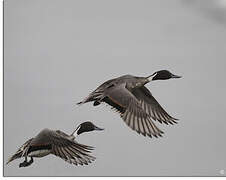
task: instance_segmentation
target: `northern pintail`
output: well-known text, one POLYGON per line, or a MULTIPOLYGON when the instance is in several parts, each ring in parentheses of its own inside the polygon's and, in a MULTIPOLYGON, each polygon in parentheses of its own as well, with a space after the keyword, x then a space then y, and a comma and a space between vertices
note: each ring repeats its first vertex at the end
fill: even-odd
POLYGON ((76 136, 86 132, 97 130, 104 130, 96 126, 92 122, 88 121, 87 122, 81 123, 75 130, 71 135, 69 135, 59 130, 44 129, 35 137, 30 139, 23 144, 18 150, 7 162, 7 164, 14 160, 18 158, 25 157, 25 161, 19 164, 19 167, 25 167, 31 165, 33 162, 33 157, 38 157, 38 158, 46 156, 52 154, 61 158, 69 163, 77 165, 81 165, 91 163, 96 158, 88 154, 93 150, 93 147, 81 144, 75 141, 76 136), (31 157, 30 161, 27 161, 27 157, 31 157))
POLYGON ((182 77, 173 74, 167 70, 158 71, 147 77, 138 77, 130 75, 126 75, 106 81, 95 90, 86 98, 82 101, 76 104, 82 104, 93 101, 93 105, 96 106, 103 102, 107 103, 114 109, 119 112, 122 118, 127 125, 138 133, 149 137, 156 136, 154 137, 162 136, 163 132, 156 126, 152 120, 156 120, 161 123, 170 124, 174 124, 178 119, 172 117, 166 112, 152 95, 150 91, 144 85, 152 81, 159 80, 165 80, 173 78, 178 78, 182 77))

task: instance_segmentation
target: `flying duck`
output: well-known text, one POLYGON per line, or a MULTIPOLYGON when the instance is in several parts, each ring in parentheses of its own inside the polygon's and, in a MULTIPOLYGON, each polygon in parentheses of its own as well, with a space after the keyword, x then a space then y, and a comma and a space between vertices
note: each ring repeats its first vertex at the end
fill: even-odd
POLYGON ((126 75, 106 81, 95 90, 91 93, 82 101, 76 104, 82 104, 93 101, 93 105, 96 106, 103 102, 109 105, 118 112, 119 112, 121 117, 128 126, 138 133, 146 136, 153 137, 158 137, 162 136, 163 132, 154 124, 153 120, 158 121, 161 123, 170 124, 177 123, 177 119, 171 116, 166 112, 152 95, 150 91, 144 86, 151 81, 160 80, 165 80, 173 78, 181 78, 181 76, 175 75, 167 70, 158 71, 147 77, 138 77, 130 75, 126 75))
POLYGON ((77 165, 81 165, 91 163, 96 158, 88 154, 93 150, 93 147, 81 144, 80 144, 74 140, 76 136, 86 132, 97 130, 104 130, 96 126, 91 122, 87 121, 79 125, 71 135, 69 135, 59 130, 44 129, 35 137, 30 139, 24 143, 12 157, 8 160, 7 164, 14 160, 18 158, 25 157, 25 161, 19 164, 19 167, 27 167, 33 163, 33 157, 38 157, 38 158, 46 156, 50 154, 54 154, 54 155, 59 157, 67 162, 71 164, 77 165), (31 157, 30 161, 27 161, 27 157, 31 157))

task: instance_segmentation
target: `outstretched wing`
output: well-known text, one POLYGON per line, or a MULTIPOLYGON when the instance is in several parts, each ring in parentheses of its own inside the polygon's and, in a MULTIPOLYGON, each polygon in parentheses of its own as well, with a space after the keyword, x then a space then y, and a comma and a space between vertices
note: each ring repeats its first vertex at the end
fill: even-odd
POLYGON ((102 100, 107 103, 117 110, 121 115, 122 118, 128 126, 137 132, 142 134, 145 136, 147 135, 151 137, 153 136, 158 137, 159 135, 160 137, 163 132, 155 125, 151 119, 151 117, 143 110, 141 105, 139 101, 137 101, 136 97, 126 88, 126 84, 124 83, 122 84, 114 87, 105 92, 105 98, 102 100))
POLYGON ((49 136, 49 139, 52 146, 52 151, 51 153, 61 158, 69 163, 71 163, 77 165, 79 164, 82 165, 90 163, 95 160, 95 157, 94 157, 88 154, 93 150, 93 147, 80 144, 75 141, 71 140, 66 137, 59 134, 55 131, 51 131, 48 136, 49 136))
POLYGON ((158 120, 161 124, 163 122, 166 124, 171 124, 178 123, 175 121, 179 120, 172 117, 166 112, 152 95, 150 91, 144 86, 141 87, 133 90, 132 93, 141 103, 142 104, 142 108, 144 109, 146 113, 150 115, 154 120, 158 120))

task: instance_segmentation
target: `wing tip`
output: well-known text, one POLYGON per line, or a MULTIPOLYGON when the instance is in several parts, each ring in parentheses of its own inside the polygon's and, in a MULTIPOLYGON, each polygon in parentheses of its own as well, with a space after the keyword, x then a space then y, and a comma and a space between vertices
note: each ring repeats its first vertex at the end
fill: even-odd
POLYGON ((138 134, 141 134, 146 137, 146 136, 150 138, 155 137, 156 138, 163 137, 164 132, 160 130, 158 131, 160 132, 153 134, 155 133, 148 134, 150 133, 144 133, 136 131, 138 134))
POLYGON ((161 122, 158 120, 161 124, 162 122, 167 125, 173 125, 178 124, 179 119, 173 118, 175 117, 171 117, 166 121, 161 121, 161 122))

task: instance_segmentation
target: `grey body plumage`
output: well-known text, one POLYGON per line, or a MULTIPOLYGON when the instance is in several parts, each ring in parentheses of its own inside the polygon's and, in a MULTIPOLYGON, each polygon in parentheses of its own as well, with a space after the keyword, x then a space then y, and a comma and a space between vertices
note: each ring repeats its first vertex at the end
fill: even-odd
POLYGON ((150 92, 145 86, 148 82, 156 80, 164 80, 172 78, 180 78, 180 76, 174 75, 166 70, 162 70, 154 73, 150 76, 146 77, 138 77, 130 75, 126 75, 106 81, 95 90, 86 98, 82 101, 76 104, 82 104, 93 101, 93 105, 96 106, 102 102, 106 103, 110 105, 119 112, 122 118, 127 125, 134 130, 140 134, 140 133, 145 136, 154 137, 162 136, 163 132, 154 124, 153 120, 159 121, 160 123, 171 124, 177 123, 177 119, 169 115, 160 105, 150 92))
POLYGON ((35 137, 30 139, 24 143, 12 157, 8 160, 7 164, 14 160, 18 158, 25 157, 25 161, 18 166, 21 167, 25 167, 31 165, 33 162, 33 157, 43 157, 52 154, 61 158, 69 163, 77 165, 82 165, 90 163, 96 159, 92 156, 90 154, 93 147, 85 145, 79 143, 74 140, 75 139, 74 132, 77 135, 87 132, 95 130, 104 130, 99 128, 92 123, 88 121, 83 123, 79 125, 73 133, 69 135, 59 130, 44 129, 35 137), (30 161, 26 161, 28 157, 32 157, 30 161))

